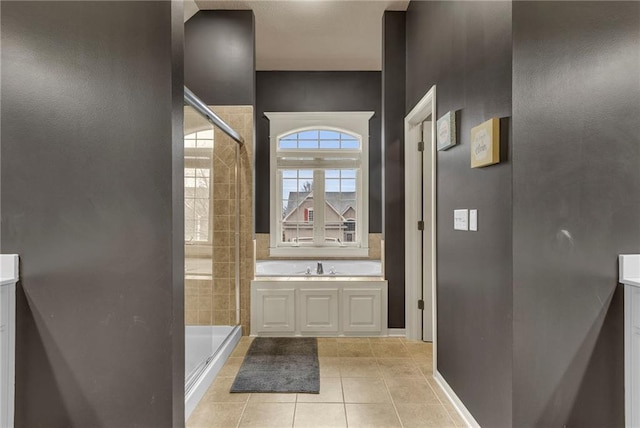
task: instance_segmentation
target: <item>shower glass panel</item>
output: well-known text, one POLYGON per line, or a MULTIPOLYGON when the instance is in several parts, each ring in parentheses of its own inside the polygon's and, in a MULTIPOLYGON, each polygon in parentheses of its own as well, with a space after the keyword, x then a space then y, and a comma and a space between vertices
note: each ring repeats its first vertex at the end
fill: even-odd
POLYGON ((236 207, 235 200, 223 193, 235 182, 235 167, 221 162, 219 150, 226 142, 216 140, 213 126, 192 107, 187 105, 184 109, 184 205, 185 223, 184 227, 185 245, 185 390, 187 394, 203 374, 221 346, 237 324, 234 273, 237 261, 235 243, 232 237, 235 233, 235 223, 229 220, 236 207))

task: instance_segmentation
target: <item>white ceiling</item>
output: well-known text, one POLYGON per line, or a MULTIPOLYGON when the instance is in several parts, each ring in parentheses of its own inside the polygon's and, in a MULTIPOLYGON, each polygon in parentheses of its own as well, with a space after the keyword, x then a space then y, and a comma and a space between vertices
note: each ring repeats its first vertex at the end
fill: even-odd
POLYGON ((198 0, 194 0, 201 10, 212 9, 230 9, 253 10, 255 15, 256 35, 256 66, 258 70, 381 70, 382 40, 382 18, 384 10, 406 10, 410 0, 198 0))

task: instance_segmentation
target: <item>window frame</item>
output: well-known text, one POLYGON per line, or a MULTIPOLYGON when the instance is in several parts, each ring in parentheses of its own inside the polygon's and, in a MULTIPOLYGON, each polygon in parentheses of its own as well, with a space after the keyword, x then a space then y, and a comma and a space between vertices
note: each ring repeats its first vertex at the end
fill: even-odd
MULTIPOLYGON (((338 255, 342 257, 368 257, 369 253, 368 243, 369 223, 369 121, 375 112, 266 112, 265 115, 270 121, 270 256, 281 257, 325 257, 338 255), (317 238, 312 244, 288 243, 281 242, 282 233, 281 220, 282 213, 281 204, 283 199, 280 170, 283 162, 278 163, 278 158, 300 158, 301 151, 309 160, 296 159, 289 164, 292 169, 299 163, 298 169, 314 169, 314 186, 324 192, 324 180, 320 183, 315 183, 318 169, 330 169, 355 168, 352 160, 357 153, 359 160, 357 167, 356 190, 360 197, 357 204, 358 221, 356 221, 356 234, 360 237, 359 243, 351 244, 347 243, 316 246, 317 238), (309 130, 324 130, 346 133, 360 140, 360 149, 279 149, 280 139, 291 134, 309 130), (324 159, 328 157, 344 160, 334 162, 324 159)), ((324 210, 314 213, 314 236, 321 229, 324 237, 324 210), (322 226, 316 227, 321 222, 322 226)))
MULTIPOLYGON (((194 168, 209 169, 209 215, 207 237, 208 235, 208 241, 198 240, 187 241, 184 232, 183 237, 185 246, 190 247, 209 245, 213 244, 214 218, 214 189, 213 148, 184 148, 184 164, 183 171, 189 168, 194 168)), ((185 219, 186 222, 186 214, 185 219)))

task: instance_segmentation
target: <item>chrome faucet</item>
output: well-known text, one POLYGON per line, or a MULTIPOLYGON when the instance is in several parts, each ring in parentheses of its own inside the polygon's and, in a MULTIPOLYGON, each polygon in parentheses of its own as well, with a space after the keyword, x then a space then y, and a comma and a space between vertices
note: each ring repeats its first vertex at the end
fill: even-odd
POLYGON ((323 267, 322 262, 318 262, 317 265, 317 273, 318 275, 322 275, 324 273, 323 271, 323 267))

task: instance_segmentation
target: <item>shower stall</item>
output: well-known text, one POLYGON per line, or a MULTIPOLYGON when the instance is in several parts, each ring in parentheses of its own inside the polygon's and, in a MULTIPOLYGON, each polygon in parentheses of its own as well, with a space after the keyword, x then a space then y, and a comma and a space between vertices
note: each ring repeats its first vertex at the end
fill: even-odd
POLYGON ((243 143, 242 137, 190 91, 185 86, 184 125, 185 290, 185 417, 189 417, 241 337, 239 294, 240 257, 239 236, 240 204, 238 200, 240 194, 239 165, 240 147, 243 143))

